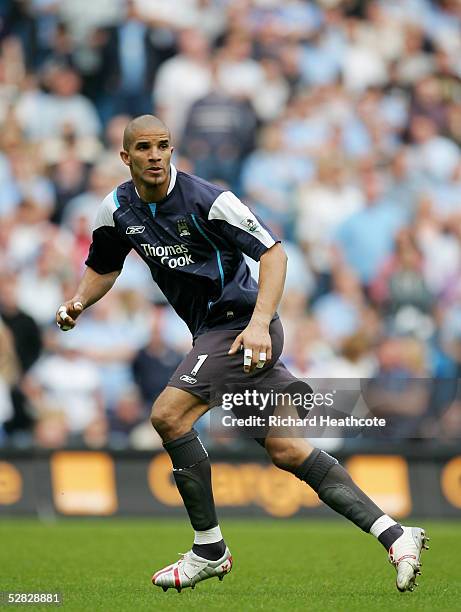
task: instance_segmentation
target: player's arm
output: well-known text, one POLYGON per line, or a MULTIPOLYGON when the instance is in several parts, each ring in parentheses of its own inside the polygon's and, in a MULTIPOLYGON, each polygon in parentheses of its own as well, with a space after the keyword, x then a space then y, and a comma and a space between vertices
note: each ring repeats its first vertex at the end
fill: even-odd
POLYGON ((56 320, 59 327, 65 332, 75 327, 76 320, 83 310, 98 301, 111 289, 122 269, 125 258, 131 249, 131 245, 120 235, 115 226, 114 213, 117 207, 113 194, 109 194, 103 201, 98 211, 95 222, 91 244, 86 262, 87 268, 80 282, 74 297, 60 306, 56 314, 56 320))
POLYGON ((67 331, 75 326, 77 317, 82 313, 84 309, 92 305, 100 299, 111 289, 121 270, 111 272, 104 274, 100 274, 88 266, 80 282, 74 297, 69 300, 60 306, 56 314, 56 321, 58 325, 63 331, 67 331))
POLYGON ((269 326, 282 296, 286 276, 287 258, 286 254, 280 243, 276 243, 260 256, 259 285, 258 296, 251 320, 246 328, 236 338, 228 354, 234 354, 242 345, 245 351, 244 360, 244 372, 250 372, 256 367, 263 367, 264 363, 272 358, 271 341, 269 330, 269 326))
POLYGON ((257 299, 253 314, 249 324, 235 340, 228 354, 234 354, 242 345, 244 349, 244 372, 250 372, 256 367, 263 367, 265 362, 272 357, 271 342, 269 331, 269 326, 282 295, 286 273, 287 257, 276 236, 231 192, 224 192, 218 197, 210 208, 208 219, 214 223, 217 230, 231 243, 247 255, 256 261, 260 261, 259 286, 257 299))
POLYGON ((284 249, 280 243, 276 243, 262 255, 260 259, 259 280, 259 287, 257 300, 251 321, 249 322, 262 325, 268 328, 280 302, 283 292, 286 277, 287 263, 287 256, 284 249))

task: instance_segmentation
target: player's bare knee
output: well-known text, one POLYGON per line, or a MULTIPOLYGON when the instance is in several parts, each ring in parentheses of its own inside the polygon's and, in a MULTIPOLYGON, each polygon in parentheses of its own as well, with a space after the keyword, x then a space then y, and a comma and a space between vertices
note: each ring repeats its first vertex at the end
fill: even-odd
POLYGON ((162 434, 167 427, 167 425, 165 421, 161 415, 157 412, 154 405, 151 411, 150 420, 153 427, 162 438, 162 434))
POLYGON ((187 426, 184 432, 184 424, 180 423, 181 419, 176 408, 165 402, 159 401, 161 402, 155 402, 152 408, 150 420, 152 425, 164 442, 180 436, 187 432, 187 426))
POLYGON ((196 419, 189 397, 178 397, 175 392, 171 392, 167 389, 160 395, 154 403, 151 414, 151 421, 152 425, 164 442, 170 441, 178 438, 184 435, 190 431, 196 419))
POLYGON ((283 438, 267 438, 265 445, 266 450, 275 466, 286 471, 293 471, 304 461, 308 453, 307 447, 295 439, 283 438))

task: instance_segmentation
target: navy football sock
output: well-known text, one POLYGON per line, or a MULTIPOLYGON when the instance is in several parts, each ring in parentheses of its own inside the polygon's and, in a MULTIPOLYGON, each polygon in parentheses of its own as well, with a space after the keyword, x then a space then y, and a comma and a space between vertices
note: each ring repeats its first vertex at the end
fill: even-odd
POLYGON ((378 536, 378 539, 383 546, 389 551, 389 550, 394 543, 403 533, 403 529, 400 524, 396 523, 396 524, 390 527, 378 536))
POLYGON ((222 539, 218 542, 206 544, 193 544, 192 551, 197 555, 206 559, 214 561, 219 559, 223 556, 226 549, 225 541, 222 539))

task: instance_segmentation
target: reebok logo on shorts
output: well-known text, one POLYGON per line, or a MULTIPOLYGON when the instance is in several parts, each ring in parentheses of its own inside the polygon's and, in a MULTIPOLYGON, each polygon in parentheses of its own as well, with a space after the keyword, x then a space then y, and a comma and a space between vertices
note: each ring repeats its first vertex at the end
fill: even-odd
POLYGON ((195 384, 197 381, 198 380, 190 376, 184 374, 180 376, 180 380, 191 384, 195 384))

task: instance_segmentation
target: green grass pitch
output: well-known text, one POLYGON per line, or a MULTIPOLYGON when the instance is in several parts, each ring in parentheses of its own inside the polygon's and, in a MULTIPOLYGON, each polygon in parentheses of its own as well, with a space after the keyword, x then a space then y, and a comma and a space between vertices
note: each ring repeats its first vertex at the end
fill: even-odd
MULTIPOLYGON (((60 609, 83 612, 99 610, 109 612, 150 610, 187 612, 209 610, 245 612, 253 610, 333 612, 378 611, 461 611, 461 522, 423 522, 431 539, 431 550, 423 552, 423 575, 419 577, 419 586, 414 593, 398 594, 394 584, 395 571, 387 561, 385 551, 377 541, 346 522, 303 520, 222 520, 221 524, 234 557, 234 569, 222 582, 212 579, 198 584, 195 590, 185 589, 179 594, 173 589, 165 593, 150 583, 151 573, 176 559, 176 554, 190 549, 191 533, 185 521, 152 519, 66 520, 45 524, 31 520, 0 520, 0 591, 62 592, 64 603, 60 609)), ((17 606, 4 609, 52 610, 54 606, 17 606)))

